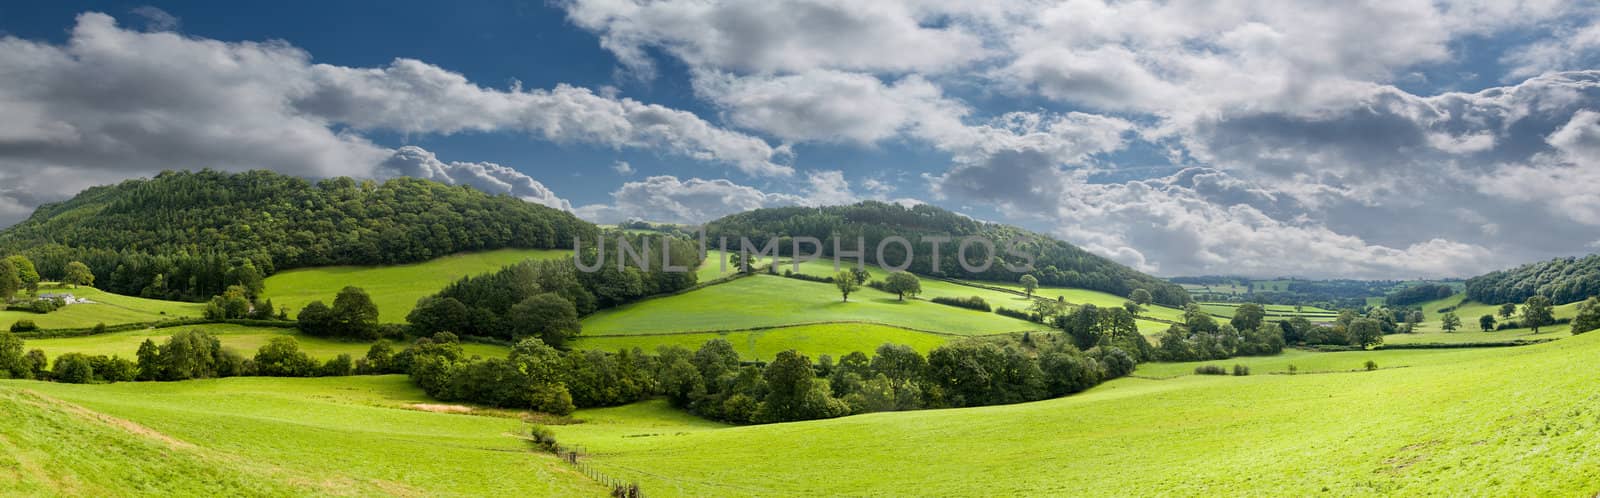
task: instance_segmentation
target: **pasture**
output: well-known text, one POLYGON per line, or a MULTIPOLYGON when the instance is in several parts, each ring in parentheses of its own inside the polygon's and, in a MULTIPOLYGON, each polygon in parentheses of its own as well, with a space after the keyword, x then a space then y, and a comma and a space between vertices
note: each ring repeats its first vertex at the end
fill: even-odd
POLYGON ((639 480, 652 496, 844 494, 1013 495, 1125 495, 1129 494, 1228 495, 1425 495, 1587 495, 1600 474, 1600 453, 1589 451, 1594 431, 1600 428, 1600 385, 1591 381, 1592 358, 1600 352, 1600 334, 1533 346, 1442 352, 1371 352, 1323 358, 1288 358, 1331 371, 1361 368, 1363 354, 1399 368, 1305 375, 1181 376, 1164 380, 1125 377, 1070 397, 1034 403, 966 409, 871 414, 828 420, 723 429, 674 420, 663 404, 578 412, 591 423, 555 427, 562 442, 586 447, 594 456, 590 463, 614 475, 639 480))
POLYGON ((8 328, 18 320, 33 320, 40 328, 49 329, 74 328, 90 328, 102 323, 109 326, 121 324, 153 322, 176 318, 202 316, 206 304, 157 300, 114 294, 90 287, 71 287, 46 284, 39 289, 39 294, 70 294, 77 298, 86 299, 92 303, 69 305, 47 314, 41 314, 19 311, 0 311, 0 327, 8 328))
POLYGON ((864 287, 853 294, 849 302, 842 302, 836 288, 830 284, 766 275, 755 275, 681 294, 650 299, 595 313, 582 320, 583 335, 620 335, 674 332, 710 332, 842 321, 860 321, 951 334, 970 335, 1044 329, 1048 326, 994 314, 911 299, 899 301, 891 295, 864 287))
POLYGON ((693 350, 713 339, 721 338, 730 342, 744 361, 769 361, 780 351, 794 349, 813 358, 826 354, 838 358, 848 353, 858 351, 870 355, 879 346, 885 343, 908 345, 925 354, 934 348, 947 342, 953 337, 883 325, 864 323, 829 323, 732 332, 678 333, 651 335, 623 335, 598 337, 585 333, 572 343, 574 349, 593 349, 609 351, 638 348, 650 353, 662 346, 679 346, 693 350))
POLYGON ((419 299, 435 293, 462 277, 494 272, 502 267, 530 259, 548 259, 570 257, 570 250, 503 249, 492 251, 452 255, 414 264, 391 266, 339 266, 296 269, 274 274, 266 279, 264 298, 272 299, 275 306, 289 306, 291 315, 311 302, 319 300, 331 305, 336 294, 346 286, 357 286, 365 290, 379 308, 380 320, 385 323, 404 323, 406 317, 419 299))
POLYGON ((14 469, 3 491, 28 495, 104 496, 140 493, 173 496, 257 495, 262 496, 392 495, 461 496, 507 495, 528 496, 602 496, 607 491, 559 462, 553 455, 534 452, 524 438, 530 425, 517 418, 440 413, 412 409, 414 404, 432 402, 403 376, 365 376, 311 379, 237 378, 176 382, 79 385, 0 380, 0 407, 19 415, 0 425, 1 469, 14 469))

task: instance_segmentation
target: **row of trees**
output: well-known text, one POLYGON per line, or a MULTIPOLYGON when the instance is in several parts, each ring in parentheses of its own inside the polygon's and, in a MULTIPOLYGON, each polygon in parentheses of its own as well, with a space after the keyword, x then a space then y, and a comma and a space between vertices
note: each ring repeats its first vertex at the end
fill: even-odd
MULTIPOLYGON (((615 258, 607 258, 597 271, 579 271, 573 260, 532 260, 508 266, 495 273, 464 278, 448 286, 435 295, 422 299, 407 318, 415 334, 426 335, 446 331, 464 335, 502 339, 540 338, 545 343, 559 347, 579 332, 578 317, 601 309, 615 306, 656 294, 673 292, 692 287, 696 282, 695 272, 662 272, 662 265, 652 264, 647 272, 630 259, 620 265, 615 258)), ((687 240, 656 234, 651 240, 667 240, 667 259, 675 266, 694 268, 699 264, 698 249, 687 240)), ((645 257, 649 261, 662 262, 661 245, 637 240, 634 246, 646 245, 645 257)), ((586 265, 600 256, 593 248, 585 248, 584 260, 586 265)))
MULTIPOLYGON (((47 380, 66 383, 102 383, 136 381, 174 381, 241 376, 275 376, 298 377, 351 375, 357 373, 385 373, 381 369, 368 367, 365 359, 354 361, 350 355, 342 354, 323 362, 318 362, 302 351, 294 337, 282 336, 272 338, 251 357, 246 357, 231 349, 223 347, 217 336, 196 329, 174 333, 161 343, 148 339, 141 343, 133 359, 112 356, 65 353, 57 357, 52 365, 43 351, 35 348, 24 353, 25 341, 9 332, 0 331, 0 378, 47 380)), ((382 343, 373 347, 373 351, 383 351, 389 344, 382 343)))
POLYGON ((130 180, 117 185, 90 188, 69 201, 42 206, 26 221, 0 233, 0 253, 28 254, 46 281, 63 279, 72 261, 83 261, 105 289, 121 294, 198 301, 223 293, 230 286, 241 285, 258 295, 260 278, 282 269, 343 264, 375 265, 414 262, 460 252, 504 248, 566 248, 576 237, 591 241, 598 236, 598 228, 567 213, 504 195, 491 195, 463 186, 453 186, 412 178, 399 178, 382 183, 339 178, 314 182, 266 171, 226 173, 207 170, 198 172, 164 172, 151 179, 130 180))
POLYGON ((907 346, 885 344, 872 355, 856 352, 836 360, 824 355, 815 363, 803 354, 786 350, 764 365, 744 362, 729 342, 716 338, 695 351, 667 346, 650 355, 636 349, 613 354, 597 351, 561 352, 534 338, 520 341, 505 359, 465 358, 449 334, 419 340, 405 352, 406 360, 388 363, 391 369, 404 369, 419 386, 436 398, 565 414, 578 407, 607 406, 664 394, 673 405, 710 418, 738 423, 760 423, 827 418, 865 412, 987 405, 1031 401, 1081 391, 1103 380, 1131 373, 1136 361, 1125 350, 1095 347, 1084 353, 1058 334, 1027 335, 1020 338, 970 340, 939 347, 926 357, 907 346))

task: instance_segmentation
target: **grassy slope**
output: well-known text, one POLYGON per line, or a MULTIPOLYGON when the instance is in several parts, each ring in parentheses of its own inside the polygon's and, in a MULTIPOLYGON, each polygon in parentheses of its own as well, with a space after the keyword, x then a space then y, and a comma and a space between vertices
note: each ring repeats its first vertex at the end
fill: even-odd
POLYGON ((820 421, 722 429, 666 426, 655 416, 648 427, 631 427, 632 419, 557 428, 561 440, 590 448, 599 467, 624 478, 639 479, 652 496, 695 495, 891 494, 1070 495, 1184 494, 1268 495, 1352 494, 1589 495, 1600 476, 1600 453, 1593 451, 1593 435, 1600 426, 1600 384, 1593 383, 1592 360, 1600 351, 1600 333, 1536 346, 1411 355, 1414 366, 1366 372, 1236 377, 1184 376, 1168 380, 1120 379, 1072 397, 1036 403, 969 409, 875 414, 820 421))
POLYGON ((836 358, 857 350, 869 354, 885 342, 912 346, 924 354, 952 339, 951 337, 881 325, 848 323, 807 325, 738 332, 594 337, 582 336, 572 345, 576 349, 614 350, 638 347, 651 352, 659 346, 676 345, 695 350, 707 341, 716 338, 726 339, 734 346, 744 360, 771 360, 779 351, 795 349, 814 358, 821 354, 829 354, 836 358))
MULTIPOLYGON (((1498 314, 1499 306, 1473 302, 1464 302, 1465 294, 1459 294, 1446 298, 1421 304, 1426 320, 1416 329, 1417 333, 1385 336, 1385 342, 1393 344, 1418 343, 1508 342, 1509 341, 1570 337, 1570 325, 1556 325, 1541 328, 1538 334, 1527 328, 1482 332, 1477 319, 1484 314, 1493 314, 1497 320, 1501 320, 1498 314), (1462 327, 1453 333, 1443 332, 1441 309, 1455 305, 1455 311, 1462 321, 1462 327)), ((1556 318, 1571 318, 1576 316, 1578 302, 1554 307, 1553 313, 1556 318)), ((1512 315, 1512 320, 1520 319, 1520 315, 1512 315)))
POLYGON ((591 315, 583 320, 583 334, 588 335, 618 335, 699 331, 717 331, 835 321, 865 321, 946 333, 968 335, 1041 329, 1045 326, 998 315, 915 300, 900 302, 885 293, 865 289, 852 296, 850 303, 841 302, 837 290, 829 284, 765 275, 757 275, 677 295, 643 301, 591 315))
POLYGON ((416 264, 372 267, 344 266, 299 269, 280 272, 266 279, 266 297, 272 299, 277 306, 289 306, 293 314, 314 300, 321 300, 330 306, 338 291, 350 284, 367 290, 379 308, 381 320, 386 323, 402 323, 418 299, 432 294, 462 277, 492 272, 505 266, 528 259, 570 257, 571 251, 558 250, 505 249, 485 252, 452 255, 416 264))
MULTIPOLYGON (((0 451, 0 460, 25 458, 32 462, 25 480, 15 484, 0 478, 0 494, 104 495, 129 493, 128 484, 144 486, 151 494, 213 496, 219 492, 270 495, 307 495, 602 496, 605 491, 550 456, 531 452, 518 434, 526 434, 527 424, 516 419, 423 412, 399 407, 427 399, 402 376, 314 379, 245 378, 167 383, 123 383, 108 385, 73 385, 0 380, 0 406, 20 397, 16 389, 29 389, 142 425, 194 450, 165 449, 148 441, 127 442, 128 437, 99 426, 81 422, 63 423, 59 415, 45 412, 27 418, 29 425, 16 430, 10 419, 0 430, 0 445, 22 445, 27 452, 0 451), (61 442, 45 438, 57 433, 66 434, 61 442), (41 471, 60 477, 36 478, 41 471)), ((7 466, 0 466, 0 477, 9 472, 7 466)))
MULTIPOLYGON (((251 356, 272 337, 287 335, 295 337, 303 350, 314 358, 327 359, 344 352, 358 359, 365 355, 372 343, 339 341, 298 334, 295 329, 256 327, 227 324, 206 324, 186 327, 122 332, 80 337, 25 340, 25 349, 42 349, 52 359, 65 352, 76 352, 94 355, 118 355, 125 358, 134 358, 140 344, 148 338, 162 345, 171 334, 191 328, 215 334, 226 348, 232 348, 247 357, 251 356)), ((504 357, 508 350, 501 346, 473 343, 463 343, 464 350, 470 355, 476 354, 485 357, 504 357)), ((405 346, 396 344, 396 350, 405 346)))
POLYGON ((155 300, 114 294, 88 287, 69 288, 46 284, 39 292, 58 294, 69 293, 77 297, 90 300, 94 303, 70 305, 51 313, 43 314, 15 311, 0 311, 0 327, 9 328, 11 324, 20 319, 33 320, 40 328, 89 328, 101 323, 108 325, 131 323, 153 322, 172 318, 200 316, 204 313, 205 304, 155 300))

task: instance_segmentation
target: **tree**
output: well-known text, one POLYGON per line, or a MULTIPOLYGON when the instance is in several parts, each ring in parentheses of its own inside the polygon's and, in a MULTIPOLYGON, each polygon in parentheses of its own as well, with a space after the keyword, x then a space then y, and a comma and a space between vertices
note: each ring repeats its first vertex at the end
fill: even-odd
POLYGON ((518 338, 536 337, 549 346, 562 347, 568 339, 577 335, 581 329, 574 304, 556 293, 541 293, 528 298, 513 306, 508 315, 513 328, 513 337, 518 338))
POLYGON ((10 256, 7 259, 16 269, 18 277, 22 284, 22 288, 30 292, 36 292, 41 278, 33 262, 25 256, 19 254, 10 256))
POLYGON ((1502 319, 1508 319, 1516 313, 1517 304, 1511 303, 1506 303, 1501 305, 1498 311, 1502 319))
POLYGON ((883 290, 897 294, 899 300, 903 301, 905 295, 909 294, 914 296, 921 293, 920 280, 913 274, 901 271, 892 273, 885 279, 883 290))
POLYGON ((1534 295, 1526 300, 1523 306, 1523 325, 1531 328, 1534 334, 1539 333, 1539 327, 1554 324, 1553 308, 1550 300, 1542 295, 1534 295))
POLYGON ((1453 312, 1448 312, 1442 316, 1442 328, 1447 332, 1453 332, 1461 327, 1462 322, 1459 316, 1453 312))
POLYGON ((146 381, 153 381, 162 378, 161 350, 153 340, 147 338, 139 347, 136 354, 138 373, 135 380, 146 381))
POLYGON ((94 372, 91 360, 88 356, 80 353, 65 353, 56 358, 51 376, 53 380, 65 383, 84 384, 94 381, 94 372))
POLYGON ((1143 306, 1132 300, 1128 300, 1123 303, 1123 308, 1131 314, 1136 315, 1144 311, 1143 306))
POLYGON ((8 331, 0 330, 0 378, 10 378, 27 379, 32 377, 31 370, 25 361, 24 348, 24 341, 8 331))
POLYGON ((1139 288, 1133 290, 1129 297, 1136 303, 1143 305, 1149 305, 1152 301, 1153 297, 1149 291, 1143 288, 1139 288))
POLYGON ((1480 317, 1479 322, 1481 330, 1485 332, 1493 331, 1496 325, 1496 320, 1494 314, 1486 314, 1481 316, 1480 317))
POLYGON ((334 335, 332 313, 332 309, 319 300, 312 302, 301 309, 296 318, 300 330, 308 335, 317 336, 327 336, 334 335))
POLYGON ((367 339, 376 339, 378 335, 379 310, 365 291, 359 287, 347 286, 338 293, 332 307, 332 320, 338 335, 367 339))
POLYGON ((95 277, 91 270, 83 263, 79 261, 72 261, 66 265, 62 283, 75 287, 80 286, 90 286, 94 285, 95 277))
POLYGON ((299 349, 298 343, 293 337, 283 336, 277 336, 270 339, 268 343, 260 348, 254 358, 258 374, 264 376, 293 377, 308 377, 316 374, 319 368, 318 364, 306 354, 299 349))
POLYGON ((19 277, 19 273, 15 265, 10 260, 0 259, 0 302, 7 301, 16 295, 16 293, 23 289, 23 283, 19 277))
POLYGON ((849 413, 850 408, 845 402, 833 397, 828 383, 817 379, 809 359, 793 350, 787 350, 777 354, 772 363, 768 364, 762 375, 769 389, 758 415, 761 420, 777 422, 837 417, 849 413))
POLYGON ((1024 274, 1019 280, 1019 282, 1023 288, 1027 297, 1031 298, 1038 287, 1039 283, 1037 278, 1030 274, 1024 274))
POLYGON ((852 273, 848 271, 841 271, 835 275, 834 283, 841 294, 843 302, 848 302, 848 296, 853 292, 860 288, 860 284, 852 273))
POLYGON ((1382 331, 1380 323, 1376 320, 1368 318, 1359 318, 1351 321, 1347 328, 1347 333, 1352 345, 1365 347, 1382 342, 1382 331))
POLYGON ((1265 317, 1265 310, 1261 305, 1254 303, 1245 303, 1237 308, 1234 316, 1230 322, 1237 331, 1254 330, 1259 328, 1265 317))
POLYGON ((420 335, 430 335, 441 331, 464 330, 470 318, 469 310, 462 302, 452 297, 429 296, 421 299, 413 310, 408 314, 406 319, 413 326, 413 333, 420 335))
POLYGON ((1600 329, 1600 297, 1591 297, 1577 305, 1577 313, 1572 322, 1571 331, 1574 335, 1588 332, 1593 330, 1600 329))
POLYGON ((1185 307, 1184 318, 1184 324, 1188 329, 1190 333, 1216 333, 1219 329, 1214 319, 1195 303, 1191 303, 1185 307))

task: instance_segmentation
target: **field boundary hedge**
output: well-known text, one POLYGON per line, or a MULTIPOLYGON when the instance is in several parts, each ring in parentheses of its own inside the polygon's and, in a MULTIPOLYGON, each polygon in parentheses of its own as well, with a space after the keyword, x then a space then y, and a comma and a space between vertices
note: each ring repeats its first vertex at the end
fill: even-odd
MULTIPOLYGON (((1019 296, 1028 297, 1027 293, 1012 289, 982 284, 975 282, 945 277, 929 276, 928 278, 964 286, 1006 293, 1019 296)), ((1137 319, 1152 321, 1172 325, 1178 324, 1178 322, 1144 315, 1136 315, 1137 319)), ((1064 303, 1073 306, 1083 306, 1083 304, 1064 301, 1064 303)), ((1038 300, 1048 300, 1050 299, 1035 295, 1031 299, 1038 300)), ((1157 306, 1167 308, 1171 308, 1163 305, 1152 304, 1146 306, 1157 306)))
POLYGON ((1514 347, 1533 345, 1555 341, 1560 338, 1542 338, 1540 339, 1518 339, 1510 341, 1501 341, 1493 342, 1489 341, 1456 343, 1422 343, 1400 344, 1386 344, 1375 346, 1372 350, 1392 349, 1396 350, 1413 349, 1456 349, 1479 348, 1514 347))

